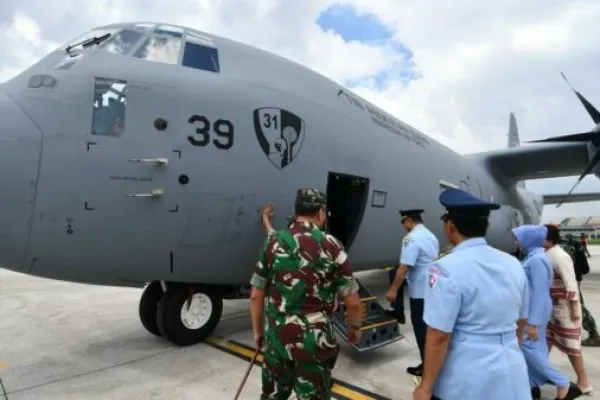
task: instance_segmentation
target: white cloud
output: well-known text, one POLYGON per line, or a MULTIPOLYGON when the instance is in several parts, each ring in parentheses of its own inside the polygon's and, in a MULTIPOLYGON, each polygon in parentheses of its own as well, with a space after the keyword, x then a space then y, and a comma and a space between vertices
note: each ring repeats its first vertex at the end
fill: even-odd
MULTIPOLYGON (((600 4, 595 0, 529 0, 506 0, 497 4, 475 0, 346 0, 342 1, 324 0, 287 1, 279 0, 181 0, 175 3, 164 0, 149 3, 141 0, 72 0, 55 3, 50 9, 42 0, 11 0, 0 5, 0 49, 0 80, 8 79, 56 46, 69 41, 95 26, 119 21, 155 20, 185 25, 255 45, 300 62, 340 82, 347 80, 362 82, 354 90, 410 124, 455 150, 462 153, 505 147, 509 112, 514 111, 517 115, 522 141, 589 130, 593 123, 574 95, 560 77, 560 72, 565 71, 574 85, 600 108, 600 82, 596 77, 600 55, 598 51, 600 4), (423 78, 407 83, 396 81, 381 89, 372 84, 372 76, 391 65, 405 65, 403 55, 396 53, 389 47, 370 46, 356 42, 346 43, 332 31, 324 32, 314 23, 319 13, 334 3, 351 4, 360 10, 373 13, 394 32, 394 37, 414 52, 414 62, 423 78)), ((537 192, 566 192, 576 178, 529 183, 537 192)), ((564 215, 594 213, 595 204, 564 205, 558 210, 564 215)), ((600 190, 600 181, 588 177, 579 189, 600 190)), ((550 215, 561 215, 548 208, 550 215)))

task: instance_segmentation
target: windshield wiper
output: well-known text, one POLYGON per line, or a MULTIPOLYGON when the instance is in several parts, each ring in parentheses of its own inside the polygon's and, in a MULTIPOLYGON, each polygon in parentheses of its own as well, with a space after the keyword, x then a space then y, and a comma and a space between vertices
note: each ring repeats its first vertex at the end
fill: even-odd
POLYGON ((80 45, 85 49, 86 48, 95 45, 97 45, 108 39, 111 35, 110 33, 107 33, 99 37, 93 36, 95 37, 90 38, 66 47, 65 50, 70 56, 74 55, 69 51, 73 48, 80 45))

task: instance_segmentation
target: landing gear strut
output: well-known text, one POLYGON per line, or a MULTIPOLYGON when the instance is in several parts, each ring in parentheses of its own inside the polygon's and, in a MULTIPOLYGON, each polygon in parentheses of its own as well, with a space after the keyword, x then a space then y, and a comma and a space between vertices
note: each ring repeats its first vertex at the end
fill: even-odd
POLYGON ((213 289, 200 285, 194 285, 170 283, 164 286, 159 282, 152 282, 146 288, 140 300, 140 319, 143 325, 149 332, 163 337, 174 344, 180 346, 188 346, 202 341, 208 337, 216 327, 221 317, 223 305, 223 298, 213 289))

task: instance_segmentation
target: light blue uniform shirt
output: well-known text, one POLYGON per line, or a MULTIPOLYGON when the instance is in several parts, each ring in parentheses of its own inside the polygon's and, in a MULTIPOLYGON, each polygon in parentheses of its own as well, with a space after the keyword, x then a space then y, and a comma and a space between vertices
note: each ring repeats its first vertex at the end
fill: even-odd
POLYGON ((428 283, 425 290, 424 311, 424 320, 429 327, 451 334, 451 340, 446 358, 433 389, 433 394, 442 399, 476 399, 495 400, 531 398, 527 367, 517 341, 517 320, 526 318, 528 311, 528 291, 525 273, 520 263, 515 257, 488 246, 485 238, 474 238, 465 241, 456 246, 451 253, 434 262, 429 269, 428 283))
POLYGON ((527 254, 523 265, 529 284, 529 299, 528 324, 540 327, 548 324, 552 316, 553 306, 550 294, 550 288, 552 287, 554 276, 553 266, 544 249, 540 247, 527 254))
POLYGON ((435 235, 422 224, 418 224, 403 238, 400 263, 409 267, 407 276, 408 292, 410 298, 420 299, 424 298, 427 281, 428 269, 439 254, 439 243, 435 235))

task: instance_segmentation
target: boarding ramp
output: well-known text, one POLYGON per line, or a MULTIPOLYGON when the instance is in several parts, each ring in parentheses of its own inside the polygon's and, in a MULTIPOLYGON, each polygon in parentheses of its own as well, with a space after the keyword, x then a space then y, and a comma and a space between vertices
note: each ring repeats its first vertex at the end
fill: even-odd
MULTIPOLYGON (((358 281, 363 322, 362 324, 360 341, 352 346, 356 351, 363 352, 371 350, 396 342, 404 337, 400 332, 397 320, 388 316, 383 308, 372 294, 358 281)), ((344 303, 340 300, 338 308, 334 314, 333 321, 334 330, 346 341, 348 337, 348 327, 349 325, 347 313, 344 303)))

